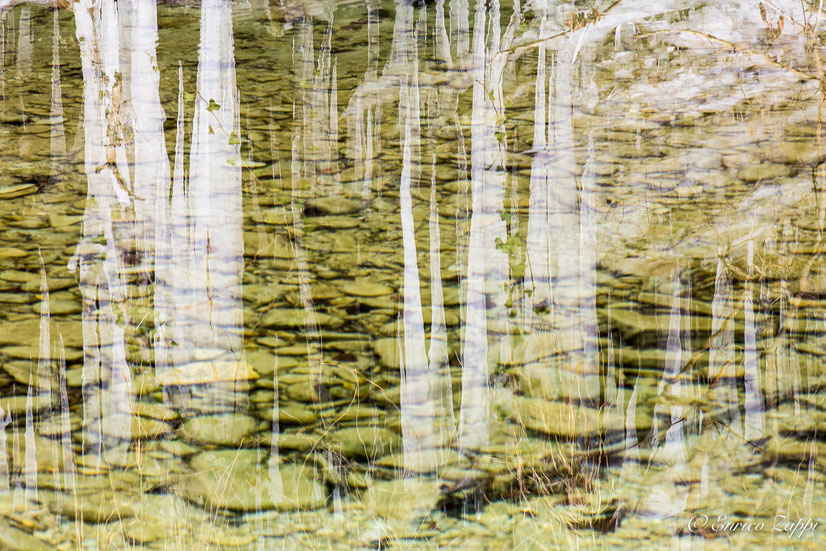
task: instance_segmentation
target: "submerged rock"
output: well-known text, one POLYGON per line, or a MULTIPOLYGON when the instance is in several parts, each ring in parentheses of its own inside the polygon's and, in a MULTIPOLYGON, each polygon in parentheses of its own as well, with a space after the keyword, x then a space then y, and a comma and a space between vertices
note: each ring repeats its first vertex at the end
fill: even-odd
POLYGON ((248 351, 246 355, 247 362, 255 371, 259 376, 272 376, 276 368, 276 364, 280 359, 268 350, 255 350, 253 351, 248 351))
POLYGON ((261 440, 262 445, 271 447, 274 443, 280 449, 295 450, 301 452, 307 452, 315 447, 319 438, 316 436, 300 434, 283 433, 277 434, 270 432, 263 434, 261 440))
MULTIPOLYGON (((0 345, 24 346, 36 343, 41 331, 41 319, 37 317, 26 319, 0 322, 0 345)), ((61 341, 64 347, 75 348, 83 348, 83 329, 80 321, 76 321, 63 319, 59 321, 53 318, 49 325, 50 334, 52 342, 57 343, 61 341)))
MULTIPOLYGON (((29 343, 18 346, 8 346, 3 348, 2 352, 13 358, 32 361, 36 361, 40 359, 47 359, 54 354, 48 349, 42 350, 39 343, 29 343)), ((59 353, 62 358, 68 362, 78 362, 83 359, 84 355, 83 350, 75 348, 66 348, 59 353)), ((25 384, 28 381, 20 381, 25 384)), ((57 357, 56 353, 53 357, 57 357)), ((10 373, 12 371, 7 369, 10 373)))
POLYGON ((258 429, 258 421, 251 416, 239 414, 223 414, 219 415, 193 417, 185 420, 180 430, 181 437, 185 440, 208 444, 227 446, 236 446, 240 444, 258 429))
POLYGON ((789 176, 793 173, 793 168, 785 164, 773 163, 763 163, 759 164, 747 164, 739 168, 737 172, 737 177, 746 182, 756 182, 766 180, 773 180, 789 176))
POLYGON ((23 258, 29 255, 27 251, 14 247, 0 247, 0 259, 5 259, 12 258, 16 259, 19 258, 23 258))
POLYGON ((157 370, 157 379, 161 384, 170 386, 210 384, 221 382, 230 382, 240 386, 242 382, 256 380, 259 376, 246 361, 238 361, 233 357, 226 357, 208 361, 194 361, 174 367, 167 367, 157 370))
POLYGON ((823 162, 824 158, 824 153, 821 148, 817 145, 816 140, 804 139, 788 139, 769 148, 764 153, 770 160, 782 163, 794 165, 811 165, 823 162))
MULTIPOLYGON (((513 400, 513 420, 532 431, 545 434, 570 438, 593 436, 598 436, 606 431, 606 423, 602 416, 600 411, 589 407, 562 402, 517 396, 513 400)), ((615 424, 611 428, 622 428, 615 424)))
POLYGON ((524 365, 540 361, 552 356, 566 353, 583 347, 584 343, 582 336, 579 332, 565 331, 538 331, 520 339, 510 352, 510 357, 502 360, 504 365, 524 365))
POLYGON ((440 495, 438 483, 435 479, 415 478, 407 478, 399 480, 383 481, 374 480, 366 492, 364 499, 367 510, 376 516, 385 519, 394 519, 409 520, 429 514, 437 505, 440 495))
POLYGON ((244 448, 240 449, 223 449, 202 451, 194 455, 190 458, 190 466, 195 472, 214 469, 223 469, 232 467, 245 468, 260 463, 266 458, 266 454, 264 450, 257 448, 244 448))
POLYGON ((22 395, 0 398, 0 408, 5 416, 10 414, 13 417, 25 416, 27 412, 36 413, 50 408, 54 405, 54 401, 50 395, 46 394, 36 394, 32 396, 22 395))
POLYGON ((363 279, 359 279, 343 285, 340 289, 346 294, 361 297, 378 297, 391 294, 395 291, 392 287, 363 279))
POLYGON ((292 329, 304 328, 311 321, 320 327, 337 327, 343 324, 341 319, 322 312, 315 311, 310 321, 306 319, 306 312, 302 309, 286 309, 274 309, 270 310, 263 315, 259 323, 263 327, 283 328, 292 329))
MULTIPOLYGON (((9 465, 14 472, 19 473, 53 472, 63 470, 71 465, 71 449, 67 449, 60 440, 48 438, 38 435, 31 435, 21 431, 13 431, 6 434, 5 446, 9 461, 9 465)), ((0 461, 7 459, 0 456, 0 461)))
POLYGON ((0 548, 9 551, 49 551, 53 549, 51 545, 49 545, 24 531, 14 527, 4 519, 0 518, 0 548))
POLYGON ((431 473, 439 471, 448 466, 453 466, 464 465, 469 463, 463 456, 454 450, 442 448, 432 448, 409 453, 400 453, 387 456, 376 461, 376 465, 398 469, 404 469, 411 472, 422 473, 431 473))
POLYGON ((149 439, 158 438, 164 436, 172 431, 172 427, 166 423, 152 418, 123 414, 114 414, 102 419, 102 431, 105 435, 125 440, 138 439, 149 439))
POLYGON ((240 511, 254 511, 274 509, 285 511, 318 509, 326 504, 327 489, 317 481, 318 475, 310 465, 268 463, 259 461, 265 457, 257 450, 250 450, 242 456, 233 450, 224 450, 230 453, 205 452, 194 457, 191 463, 196 472, 186 478, 180 490, 184 496, 205 506, 240 511))
MULTIPOLYGON (((329 397, 326 387, 319 381, 309 380, 288 385, 284 390, 288 398, 300 403, 313 403, 326 401, 329 397)), ((279 418, 282 416, 279 413, 279 418)))
POLYGON ((373 350, 378 357, 381 365, 391 369, 399 369, 401 361, 401 342, 395 338, 382 338, 374 341, 373 346, 373 350))
POLYGON ((101 491, 68 495, 60 492, 40 490, 37 498, 48 507, 50 511, 92 523, 102 523, 124 518, 133 517, 135 513, 133 496, 121 491, 117 492, 101 488, 101 491))
POLYGON ((13 185, 0 187, 0 199, 11 199, 35 193, 37 192, 37 185, 33 183, 22 183, 13 185))
POLYGON ((322 229, 352 229, 357 227, 361 224, 358 219, 345 216, 319 216, 321 217, 308 218, 305 224, 305 229, 309 230, 322 229))
POLYGON ((401 437, 393 431, 383 428, 365 426, 367 427, 351 427, 328 433, 324 438, 323 442, 325 447, 348 458, 359 459, 370 459, 384 456, 399 451, 402 446, 401 437))
POLYGON ((331 215, 338 215, 353 214, 359 212, 363 207, 363 202, 358 200, 350 199, 338 196, 331 196, 329 197, 322 197, 311 199, 306 202, 304 211, 306 216, 331 215))
MULTIPOLYGON (((318 414, 312 410, 302 405, 293 403, 277 407, 278 423, 286 425, 309 425, 315 423, 318 418, 318 414)), ((271 406, 259 411, 259 415, 264 419, 268 421, 274 421, 274 412, 271 406)))
POLYGON ((127 540, 140 544, 147 544, 162 539, 170 537, 171 535, 166 527, 156 522, 128 522, 123 524, 123 533, 127 540))

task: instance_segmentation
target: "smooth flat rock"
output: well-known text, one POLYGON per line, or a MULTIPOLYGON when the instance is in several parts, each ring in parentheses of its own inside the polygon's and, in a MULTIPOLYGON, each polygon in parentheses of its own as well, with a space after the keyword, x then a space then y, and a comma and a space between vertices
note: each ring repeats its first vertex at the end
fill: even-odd
MULTIPOLYGON (((300 404, 286 404, 277 408, 278 422, 285 425, 309 425, 315 423, 318 419, 318 414, 314 411, 300 404)), ((259 415, 264 419, 270 421, 274 421, 274 415, 272 407, 268 407, 259 411, 259 415)))
MULTIPOLYGON (((49 301, 48 310, 51 315, 69 315, 80 314, 82 311, 82 305, 79 299, 75 300, 63 299, 53 299, 49 301)), ((43 303, 39 302, 32 305, 31 309, 34 313, 38 314, 43 311, 43 303)))
POLYGON ((361 459, 370 459, 384 456, 399 451, 402 447, 402 439, 398 434, 388 429, 376 427, 350 427, 328 433, 323 440, 325 447, 348 458, 361 459))
POLYGON ((0 548, 9 551, 51 551, 53 547, 22 530, 13 527, 9 522, 4 519, 0 518, 0 548))
POLYGON ((33 183, 22 183, 13 185, 0 187, 0 199, 11 199, 35 193, 37 192, 37 185, 33 183))
POLYGON ((0 259, 15 258, 23 258, 29 255, 30 253, 24 250, 18 248, 12 247, 0 247, 0 259))
POLYGON ((320 437, 311 435, 284 433, 276 434, 269 432, 263 435, 261 439, 262 446, 271 446, 275 443, 279 449, 290 450, 294 450, 302 452, 306 452, 312 450, 317 444, 320 437))
MULTIPOLYGON (((41 320, 39 316, 20 320, 0 322, 0 346, 13 345, 11 346, 32 345, 37 343, 41 332, 41 320)), ((50 338, 53 343, 58 343, 62 339, 64 347, 77 348, 83 348, 83 329, 80 321, 51 319, 49 324, 50 338)))
POLYGON ((325 229, 351 229, 361 226, 361 220, 347 216, 320 216, 318 217, 308 218, 305 223, 305 228, 310 229, 322 228, 325 229))
POLYGON ((341 290, 347 294, 360 297, 378 297, 392 294, 394 290, 392 287, 374 282, 364 279, 358 279, 356 280, 342 285, 341 290))
POLYGON ((365 494, 364 501, 367 510, 377 517, 384 519, 392 519, 409 520, 429 514, 436 506, 440 497, 438 482, 434 479, 416 478, 407 478, 399 480, 385 481, 374 480, 365 494))
POLYGON ((364 207, 363 201, 336 196, 329 196, 310 199, 305 203, 305 214, 309 216, 326 215, 338 215, 353 214, 359 212, 364 207))
POLYGON ((180 430, 180 434, 183 439, 188 441, 225 446, 236 446, 240 444, 258 429, 258 421, 251 416, 239 414, 221 414, 215 415, 193 417, 185 420, 180 430))
POLYGON ((246 359, 248 363, 255 371, 259 376, 272 376, 275 370, 276 362, 281 358, 277 358, 275 354, 268 350, 255 350, 246 352, 246 359))
POLYGON ((238 449, 220 449, 203 451, 195 454, 190 457, 190 467, 195 471, 222 469, 233 467, 244 468, 260 463, 266 459, 266 452, 259 448, 242 448, 238 449))
POLYGON ((507 365, 521 365, 533 363, 552 356, 566 353, 582 348, 584 344, 581 332, 566 330, 549 330, 534 332, 520 339, 510 351, 510 357, 502 362, 507 365))
POLYGON ((785 164, 773 163, 752 164, 745 164, 737 170, 737 177, 746 182, 752 182, 772 180, 789 176, 793 173, 792 167, 785 164))
POLYGON ((276 207, 267 210, 262 213, 264 223, 272 225, 288 225, 293 224, 294 218, 293 212, 282 207, 276 207))
MULTIPOLYGON (((260 321, 260 326, 267 328, 274 328, 297 329, 306 327, 308 322, 306 313, 304 309, 273 309, 266 312, 262 317, 260 321)), ((331 315, 322 312, 316 311, 311 319, 320 327, 338 327, 343 324, 342 320, 331 315)))
POLYGON ((163 404, 155 402, 148 402, 139 400, 137 401, 131 402, 132 413, 139 416, 146 417, 162 421, 172 421, 178 419, 179 415, 178 412, 163 404))
POLYGON ((60 440, 48 438, 38 435, 27 434, 22 431, 7 432, 5 445, 11 469, 16 473, 25 474, 31 474, 41 472, 53 472, 62 470, 70 465, 71 456, 67 453, 60 440))
POLYGON ((51 396, 47 394, 33 394, 32 396, 24 395, 9 396, 0 398, 0 409, 4 415, 10 414, 15 417, 25 416, 27 412, 36 413, 48 409, 55 404, 51 396))
POLYGON ((133 517, 135 513, 132 496, 120 491, 116 493, 104 488, 99 491, 87 493, 65 494, 60 492, 39 490, 38 499, 46 505, 50 511, 91 523, 102 523, 133 517))
POLYGON ((327 494, 326 487, 320 483, 314 470, 310 465, 287 464, 270 465, 267 461, 256 462, 252 455, 230 463, 212 458, 207 461, 200 454, 193 459, 194 474, 188 476, 180 488, 184 496, 198 503, 212 507, 237 511, 255 511, 276 509, 282 511, 309 510, 321 508, 326 504, 327 494))
POLYGON ((378 356, 380 364, 386 368, 395 369, 399 369, 401 362, 402 343, 397 338, 383 338, 373 341, 373 347, 374 353, 378 356))
POLYGON ((599 410, 580 405, 574 405, 562 402, 517 396, 513 398, 514 420, 529 430, 545 434, 570 438, 596 436, 605 432, 606 426, 599 410))
POLYGON ((376 465, 398 469, 404 469, 411 472, 422 473, 433 473, 447 466, 454 466, 469 463, 463 456, 454 450, 442 448, 433 448, 410 453, 399 453, 386 456, 376 461, 376 465))
POLYGON ((325 401, 326 395, 324 386, 315 384, 311 381, 289 384, 284 390, 288 398, 300 403, 313 403, 325 401))
POLYGON ((172 428, 169 424, 155 419, 122 413, 117 413, 104 417, 102 425, 102 430, 105 435, 125 440, 140 439, 153 439, 162 437, 172 432, 172 428))
MULTIPOLYGON (((38 342, 19 346, 7 346, 2 348, 2 352, 13 358, 28 360, 37 360, 41 358, 41 350, 38 342)), ((84 353, 82 349, 76 348, 66 348, 60 352, 52 351, 50 346, 49 349, 43 351, 43 354, 50 359, 56 359, 61 356, 68 362, 72 363, 78 362, 84 358, 84 353)))
MULTIPOLYGON (((654 344, 656 338, 660 335, 667 335, 673 321, 672 316, 665 312, 654 314, 642 312, 632 308, 614 307, 603 310, 601 313, 624 338, 638 337, 644 334, 648 336, 645 340, 654 344)), ((711 331, 714 318, 710 316, 683 314, 679 317, 682 328, 687 327, 696 332, 707 333, 711 331)), ((731 323, 735 331, 743 331, 743 322, 734 318, 731 323)))
POLYGON ((251 366, 246 362, 233 359, 219 359, 212 361, 199 361, 175 367, 158 368, 156 374, 157 381, 164 386, 195 385, 222 382, 234 382, 257 380, 259 376, 251 366))

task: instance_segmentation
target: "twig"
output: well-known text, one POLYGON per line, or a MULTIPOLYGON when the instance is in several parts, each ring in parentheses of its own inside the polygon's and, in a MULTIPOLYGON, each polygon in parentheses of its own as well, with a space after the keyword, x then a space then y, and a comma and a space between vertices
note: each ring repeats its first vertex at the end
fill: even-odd
MULTIPOLYGON (((514 53, 528 49, 531 49, 542 44, 582 29, 566 29, 566 30, 545 38, 538 39, 534 41, 518 46, 501 50, 502 52, 509 53, 514 53)), ((601 15, 605 15, 623 1, 621 0, 616 0, 605 9, 601 11, 601 15)), ((588 23, 583 29, 587 30, 594 23, 588 23)))
POLYGON ((809 74, 794 68, 786 66, 772 59, 768 56, 764 54, 738 45, 734 43, 703 32, 685 29, 669 29, 665 30, 654 31, 634 36, 636 40, 644 39, 655 36, 668 34, 679 33, 690 34, 705 38, 710 41, 724 45, 732 49, 734 52, 761 57, 771 64, 783 69, 787 70, 807 80, 818 80, 817 76, 809 74))

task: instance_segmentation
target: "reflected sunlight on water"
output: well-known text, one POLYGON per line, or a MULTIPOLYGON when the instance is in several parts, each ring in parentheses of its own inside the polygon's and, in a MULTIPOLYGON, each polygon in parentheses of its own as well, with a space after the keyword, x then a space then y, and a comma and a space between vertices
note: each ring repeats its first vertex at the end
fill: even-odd
POLYGON ((0 549, 487 549, 817 547, 824 542, 826 387, 826 216, 820 12, 816 2, 628 0, 576 3, 543 1, 237 1, 76 0, 72 2, 0 0, 0 504, 0 549))

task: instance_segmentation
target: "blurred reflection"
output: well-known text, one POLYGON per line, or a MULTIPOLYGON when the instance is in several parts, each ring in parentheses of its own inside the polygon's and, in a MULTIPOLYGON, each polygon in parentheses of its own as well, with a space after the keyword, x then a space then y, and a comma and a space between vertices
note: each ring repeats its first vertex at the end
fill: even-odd
MULTIPOLYGON (((303 337, 314 396, 320 402, 325 402, 331 397, 325 383, 329 375, 329 365, 324 360, 321 335, 311 282, 312 268, 305 245, 304 222, 301 213, 301 191, 306 183, 311 190, 318 190, 320 194, 332 191, 322 169, 323 160, 317 155, 321 151, 329 151, 329 117, 320 122, 316 120, 317 109, 328 110, 326 101, 330 87, 331 58, 329 49, 332 27, 331 20, 317 59, 314 52, 313 21, 311 15, 307 14, 297 22, 296 39, 293 43, 294 77, 298 83, 297 100, 292 107, 293 112, 290 147, 290 173, 292 180, 289 208, 293 230, 294 254, 299 284, 300 305, 303 309, 303 337), (323 69, 319 72, 314 71, 316 64, 323 69)), ((286 235, 275 238, 289 239, 286 235)))
POLYGON ((130 322, 127 307, 130 294, 128 268, 141 260, 129 254, 129 241, 134 238, 131 231, 135 220, 134 193, 126 146, 127 137, 132 130, 129 120, 125 117, 123 68, 119 59, 125 46, 119 33, 124 24, 113 1, 93 2, 86 0, 79 3, 75 12, 77 34, 83 66, 85 171, 87 182, 87 199, 83 227, 83 237, 71 262, 71 269, 77 270, 83 297, 83 334, 85 359, 83 368, 84 408, 84 444, 92 449, 102 446, 107 438, 111 445, 119 439, 131 439, 130 407, 132 375, 126 360, 125 329, 130 322))
POLYGON ((31 72, 33 52, 34 31, 31 20, 31 8, 25 5, 20 9, 17 30, 17 36, 18 40, 17 49, 17 68, 18 78, 23 78, 31 72))
POLYGON ((64 122, 64 114, 61 81, 60 76, 60 39, 59 12, 55 9, 53 17, 52 62, 50 116, 51 128, 50 135, 50 156, 52 160, 52 179, 58 183, 63 177, 64 166, 63 161, 67 152, 64 122))
MULTIPOLYGON (((202 3, 198 68, 188 173, 184 173, 180 113, 171 199, 169 205, 169 257, 158 261, 160 272, 158 286, 167 288, 156 294, 156 308, 165 328, 158 343, 160 356, 166 358, 166 365, 158 365, 159 379, 166 385, 198 384, 245 380, 249 374, 243 352, 243 314, 241 304, 241 276, 243 260, 240 148, 240 132, 237 89, 235 79, 231 8, 229 1, 215 0, 202 3)), ((185 406, 199 408, 195 404, 187 402, 185 406)), ((154 140, 155 147, 164 145, 154 140)))
POLYGON ((422 450, 435 446, 434 435, 434 404, 431 393, 434 386, 433 374, 427 361, 418 261, 411 193, 411 184, 417 183, 420 173, 420 128, 418 74, 418 59, 413 22, 414 8, 410 6, 397 5, 394 32, 394 51, 391 55, 392 62, 409 68, 409 73, 400 75, 399 90, 400 117, 403 134, 403 162, 400 186, 400 201, 404 256, 404 278, 403 282, 404 306, 402 317, 403 340, 402 344, 404 352, 401 364, 401 398, 402 434, 407 467, 413 471, 421 470, 422 450))
POLYGON ((503 108, 502 85, 506 56, 499 51, 502 44, 508 45, 518 20, 518 11, 513 17, 503 39, 499 23, 499 3, 494 1, 488 11, 483 2, 477 4, 473 35, 472 61, 473 89, 471 140, 471 179, 472 209, 467 264, 466 319, 464 330, 462 366, 462 403, 459 421, 460 448, 465 449, 479 448, 487 443, 489 432, 488 421, 489 409, 489 366, 496 363, 501 356, 507 356, 508 320, 505 308, 508 259, 498 245, 507 241, 506 225, 502 217, 504 187, 506 178, 505 143, 500 137, 503 131, 502 122, 497 113, 503 108))
MULTIPOLYGON (((764 410, 763 399, 760 389, 760 374, 758 368, 757 350, 756 341, 757 333, 755 325, 755 316, 753 300, 753 285, 750 281, 745 286, 743 303, 744 317, 744 370, 745 404, 745 415, 744 438, 750 442, 757 442, 764 434, 764 421, 763 416, 764 410)), ((754 242, 750 239, 747 244, 748 249, 747 253, 749 272, 753 274, 754 258, 754 242)))

